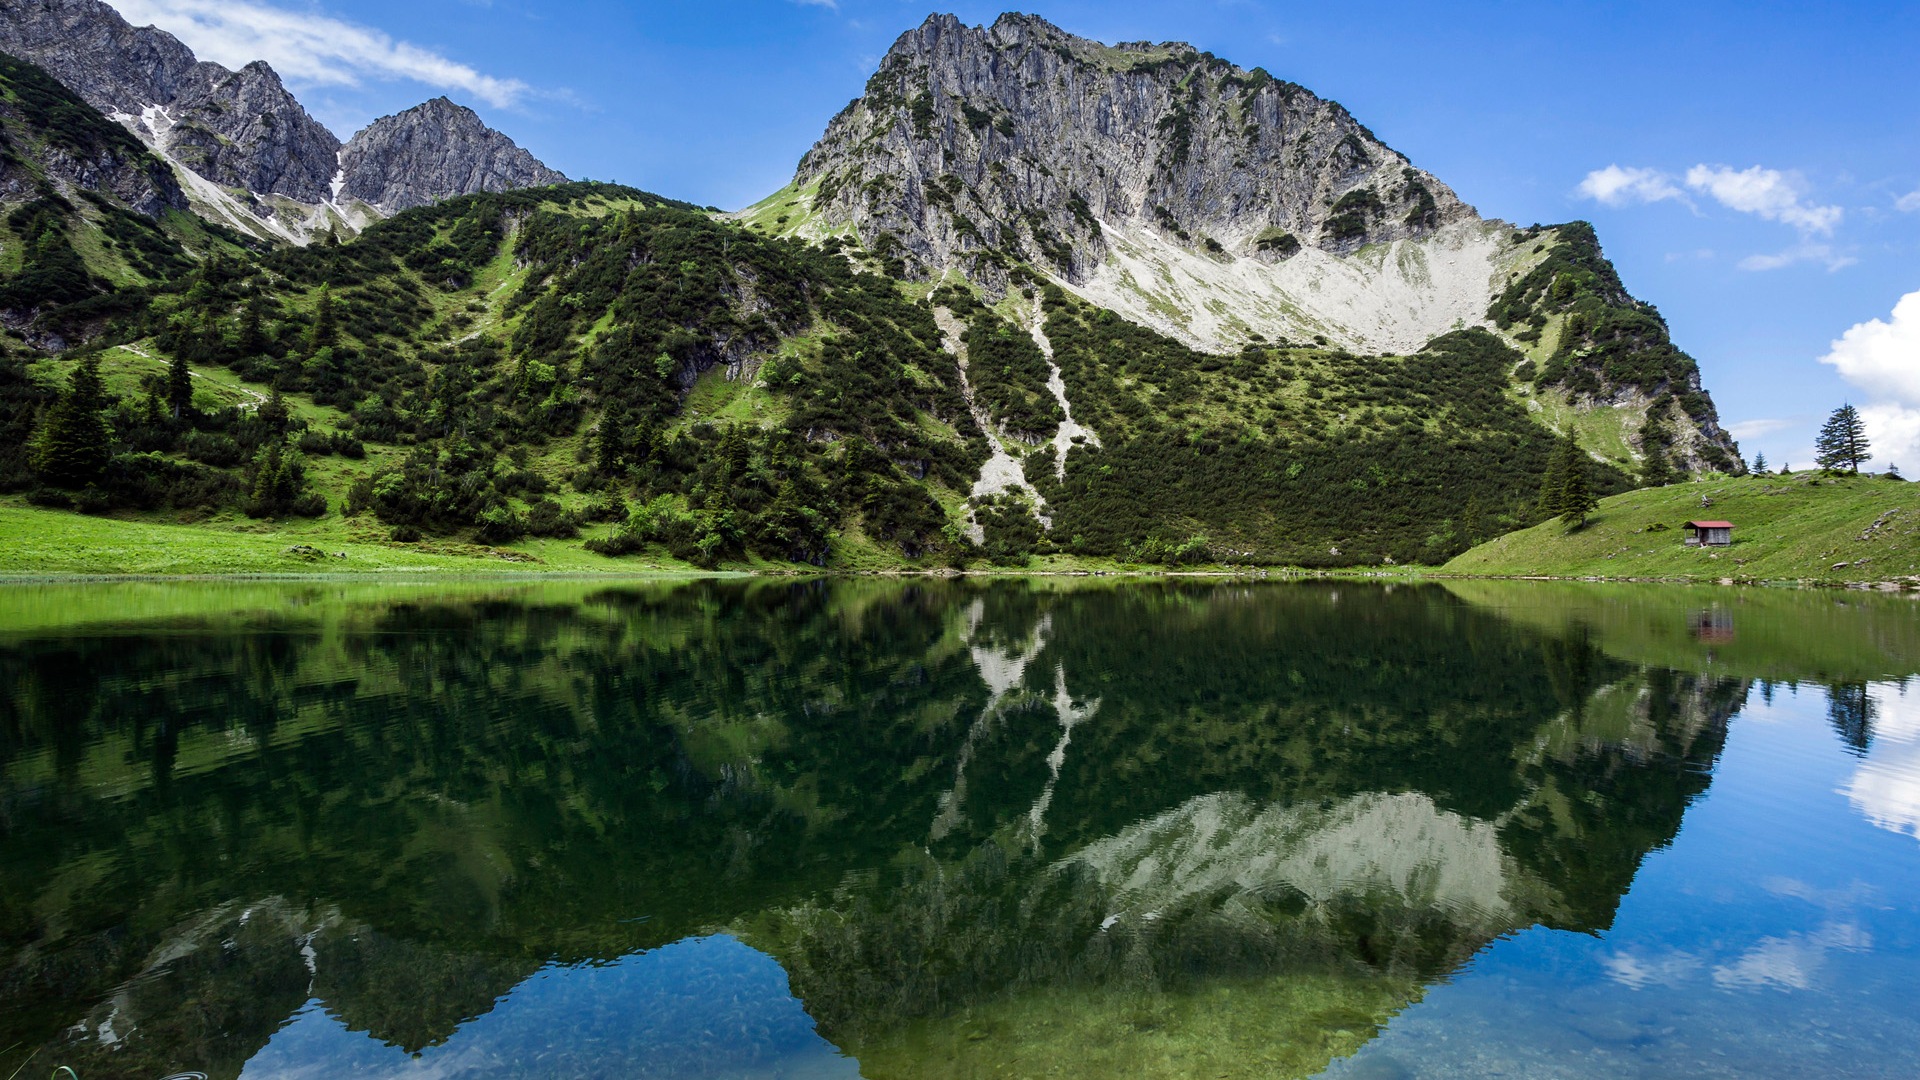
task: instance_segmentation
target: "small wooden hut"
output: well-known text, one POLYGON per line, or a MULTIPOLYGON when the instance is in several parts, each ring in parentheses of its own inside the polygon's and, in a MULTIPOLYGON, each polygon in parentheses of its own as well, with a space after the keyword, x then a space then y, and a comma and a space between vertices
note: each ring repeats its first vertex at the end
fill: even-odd
POLYGON ((1686 522, 1684 528, 1688 531, 1684 541, 1687 546, 1702 547, 1727 547, 1732 545, 1732 537, 1733 523, 1726 521, 1713 521, 1698 520, 1686 522))

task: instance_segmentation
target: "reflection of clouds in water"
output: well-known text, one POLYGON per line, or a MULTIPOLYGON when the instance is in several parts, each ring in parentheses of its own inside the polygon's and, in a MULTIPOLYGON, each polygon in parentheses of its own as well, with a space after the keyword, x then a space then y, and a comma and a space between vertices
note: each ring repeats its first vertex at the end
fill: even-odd
POLYGON ((1701 967, 1701 960, 1692 954, 1677 950, 1661 954, 1637 955, 1630 953, 1617 953, 1602 958, 1602 964, 1609 978, 1633 990, 1639 990, 1651 985, 1676 986, 1684 982, 1701 967))
POLYGON ((1725 989, 1808 989, 1830 950, 1864 951, 1871 947, 1871 935, 1854 923, 1828 923, 1815 933, 1766 937, 1732 963, 1716 966, 1713 972, 1714 984, 1725 989))
POLYGON ((1840 789, 1857 811, 1879 828, 1920 837, 1920 684, 1875 683, 1868 689, 1876 708, 1873 751, 1858 766, 1846 786, 1840 789))
POLYGON ((1905 744, 1920 744, 1920 680, 1906 685, 1894 683, 1879 683, 1869 686, 1870 693, 1876 703, 1875 734, 1878 739, 1905 744))

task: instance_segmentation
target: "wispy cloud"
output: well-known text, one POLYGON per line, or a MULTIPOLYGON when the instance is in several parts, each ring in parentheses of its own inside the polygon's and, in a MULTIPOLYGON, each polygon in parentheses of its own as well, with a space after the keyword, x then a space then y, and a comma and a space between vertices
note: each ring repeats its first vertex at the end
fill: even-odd
POLYGON ((837 12, 839 8, 838 0, 788 0, 800 6, 811 6, 823 8, 837 12))
POLYGON ((1805 182, 1794 173, 1757 166, 1738 170, 1727 166, 1698 164, 1679 176, 1654 168, 1628 167, 1613 164, 1589 173, 1576 188, 1577 195, 1614 207, 1674 200, 1697 209, 1695 197, 1709 199, 1725 208, 1789 226, 1800 234, 1800 242, 1779 252, 1749 256, 1737 263, 1743 270, 1773 270, 1800 262, 1820 262, 1833 271, 1856 262, 1826 241, 1845 218, 1842 207, 1811 202, 1805 195, 1805 182))
POLYGON ((1829 271, 1836 271, 1854 264, 1858 261, 1855 257, 1841 253, 1828 243, 1803 242, 1773 253, 1751 255, 1739 261, 1738 268, 1750 271, 1764 271, 1778 269, 1804 262, 1817 262, 1825 264, 1829 271))
POLYGON ((1728 424, 1725 429, 1737 440, 1757 439, 1774 433, 1799 427, 1805 423, 1805 419, 1761 418, 1728 424))
POLYGON ((464 93, 496 107, 513 107, 533 92, 521 80, 493 76, 424 48, 396 39, 380 31, 314 12, 289 10, 247 0, 111 0, 112 5, 134 25, 155 25, 177 36, 201 58, 235 68, 263 59, 292 84, 357 87, 367 81, 409 80, 444 90, 464 93))
POLYGON ((1899 197, 1895 201, 1895 208, 1903 212, 1920 212, 1920 189, 1899 197))

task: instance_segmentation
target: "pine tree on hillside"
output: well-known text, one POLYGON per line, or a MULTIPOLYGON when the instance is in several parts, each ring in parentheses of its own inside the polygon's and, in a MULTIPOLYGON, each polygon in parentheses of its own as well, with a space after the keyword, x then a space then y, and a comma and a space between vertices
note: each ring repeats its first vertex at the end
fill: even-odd
POLYGON ((173 420, 177 422, 187 417, 192 411, 192 398, 191 369, 185 354, 175 354, 169 365, 166 386, 166 404, 173 420))
POLYGON ((109 459, 111 432, 106 415, 109 401, 100 375, 98 357, 87 357, 73 372, 67 390, 49 413, 30 458, 33 467, 45 481, 61 488, 79 488, 100 480, 109 459))
POLYGON ((1649 440, 1646 446, 1641 479, 1643 487, 1665 487, 1673 481, 1673 470, 1664 449, 1659 442, 1649 440))
POLYGON ((1871 459, 1864 423, 1857 409, 1850 404, 1845 404, 1831 414, 1816 439, 1816 463, 1823 469, 1832 472, 1846 471, 1857 474, 1860 466, 1871 459))
POLYGON ((338 344, 337 316, 330 288, 323 285, 316 301, 315 314, 309 340, 309 351, 315 353, 338 344))
POLYGON ((1562 492, 1559 500, 1561 521, 1574 528, 1582 527, 1598 506, 1598 499, 1594 493, 1587 456, 1579 447, 1573 435, 1570 431, 1564 447, 1567 457, 1562 492))
POLYGON ((1768 467, 1768 463, 1764 453, 1759 453, 1755 456, 1752 468, 1752 472, 1757 475, 1766 473, 1768 467))
POLYGON ((1568 448, 1572 443, 1574 438, 1570 430, 1565 439, 1558 441, 1550 455, 1548 465, 1541 484, 1539 499, 1536 505, 1536 515, 1544 519, 1558 516, 1562 510, 1561 502, 1566 482, 1569 460, 1568 448))

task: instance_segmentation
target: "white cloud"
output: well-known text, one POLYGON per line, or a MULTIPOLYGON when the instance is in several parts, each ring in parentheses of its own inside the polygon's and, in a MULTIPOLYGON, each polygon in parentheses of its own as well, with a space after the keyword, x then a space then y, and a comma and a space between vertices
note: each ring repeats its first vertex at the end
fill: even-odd
POLYGON ((421 47, 393 39, 383 32, 309 11, 291 11, 248 0, 110 0, 120 13, 135 25, 156 25, 181 39, 201 58, 235 68, 263 59, 291 83, 318 86, 360 86, 364 80, 410 80, 444 90, 463 92, 496 107, 513 106, 531 92, 521 80, 495 77, 421 47))
POLYGON ((1623 167, 1611 163, 1606 168, 1590 172, 1575 190, 1577 194, 1616 207, 1636 202, 1646 203, 1672 199, 1684 200, 1684 194, 1668 175, 1656 169, 1623 167))
POLYGON ((1741 171, 1723 166, 1695 165, 1686 174, 1687 187, 1712 197, 1727 208, 1790 225, 1805 234, 1830 235, 1843 217, 1842 208, 1830 205, 1810 205, 1802 200, 1800 180, 1788 173, 1756 166, 1741 171))
POLYGON ((1805 423, 1805 419, 1767 418, 1741 421, 1726 425, 1726 430, 1737 440, 1757 439, 1773 433, 1798 427, 1805 423))
POLYGON ((1874 401, 1860 410, 1876 462, 1904 465, 1908 475, 1920 475, 1920 290, 1899 298, 1888 320, 1874 319, 1853 326, 1834 342, 1820 362, 1833 366, 1844 379, 1873 395, 1874 401))
POLYGON ((1863 407, 1860 411, 1877 470, 1899 465, 1902 475, 1912 480, 1920 475, 1920 435, 1920 409, 1882 403, 1863 407))
POLYGON ((1899 197, 1895 201, 1895 208, 1903 212, 1920 212, 1920 189, 1899 197))
POLYGON ((1896 302, 1889 320, 1874 319, 1853 326, 1830 345, 1830 350, 1820 361, 1833 366, 1847 380, 1879 396, 1912 406, 1920 406, 1920 290, 1905 295, 1896 302))

